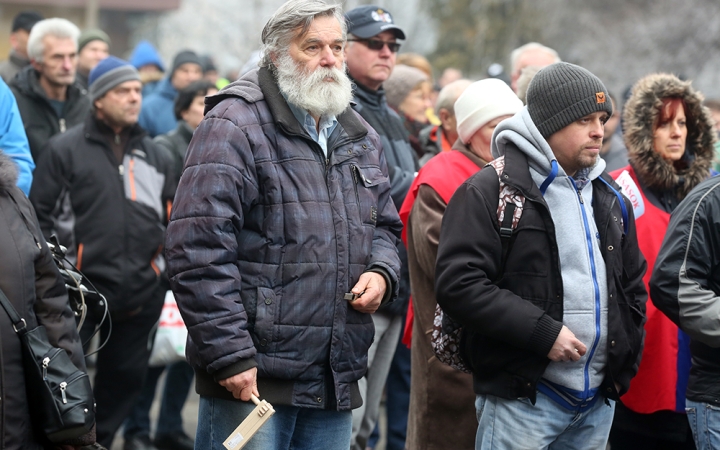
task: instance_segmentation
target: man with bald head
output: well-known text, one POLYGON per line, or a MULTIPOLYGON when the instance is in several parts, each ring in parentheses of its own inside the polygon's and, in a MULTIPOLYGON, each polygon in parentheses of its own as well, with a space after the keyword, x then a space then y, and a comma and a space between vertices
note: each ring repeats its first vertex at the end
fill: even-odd
POLYGON ((453 145, 458 138, 456 117, 455 112, 454 105, 456 101, 464 91, 473 81, 465 79, 459 79, 448 84, 439 93, 435 107, 435 112, 441 123, 440 125, 431 125, 425 128, 420 132, 419 139, 424 153, 420 159, 420 166, 422 166, 434 156, 441 152, 451 150, 453 145))
POLYGON ((530 42, 514 50, 511 54, 511 86, 514 92, 518 93, 518 80, 524 67, 534 66, 539 69, 561 61, 557 52, 553 49, 536 42, 530 42))

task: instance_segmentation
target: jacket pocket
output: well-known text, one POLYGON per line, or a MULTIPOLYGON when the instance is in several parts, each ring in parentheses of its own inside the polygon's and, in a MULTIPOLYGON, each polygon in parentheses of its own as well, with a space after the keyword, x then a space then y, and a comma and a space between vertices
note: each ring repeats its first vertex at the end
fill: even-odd
POLYGON ((383 174, 379 167, 361 167, 357 165, 352 165, 351 168, 355 198, 363 225, 375 226, 377 224, 378 208, 378 186, 383 183, 388 182, 388 177, 383 174))
POLYGON ((258 351, 263 352, 267 351, 270 344, 273 340, 273 334, 277 304, 275 293, 272 289, 259 287, 257 289, 257 296, 255 329, 255 333, 257 337, 258 351))

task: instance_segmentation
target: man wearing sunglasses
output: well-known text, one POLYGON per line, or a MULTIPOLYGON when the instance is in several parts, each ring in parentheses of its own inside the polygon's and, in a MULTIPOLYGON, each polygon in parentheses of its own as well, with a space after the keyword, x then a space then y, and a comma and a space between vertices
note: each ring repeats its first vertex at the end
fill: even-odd
MULTIPOLYGON (((405 39, 405 33, 395 25, 392 15, 386 10, 372 5, 358 7, 347 12, 348 40, 345 50, 346 61, 349 74, 355 84, 354 95, 355 109, 379 134, 387 162, 391 185, 391 195, 398 211, 401 206, 418 169, 418 162, 408 140, 402 119, 387 104, 382 84, 388 79, 395 65, 397 53, 400 47, 397 39, 405 39)), ((403 244, 399 242, 398 249, 402 264, 399 295, 396 301, 380 308, 372 317, 375 327, 375 338, 368 354, 368 374, 358 383, 365 403, 353 412, 353 449, 364 450, 368 439, 378 419, 380 399, 399 339, 410 293, 406 251, 403 244)))

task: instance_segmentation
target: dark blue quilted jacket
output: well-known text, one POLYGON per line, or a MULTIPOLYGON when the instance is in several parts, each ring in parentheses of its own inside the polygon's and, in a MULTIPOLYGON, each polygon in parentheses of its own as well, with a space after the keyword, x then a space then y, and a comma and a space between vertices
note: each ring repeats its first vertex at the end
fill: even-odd
POLYGON ((396 244, 402 226, 390 195, 386 164, 378 135, 350 107, 338 117, 339 124, 328 141, 329 159, 303 129, 290 110, 267 69, 253 71, 206 101, 207 115, 194 134, 176 196, 167 235, 166 254, 172 287, 189 331, 188 359, 198 375, 198 390, 201 394, 230 398, 219 385, 207 385, 208 378, 218 381, 257 365, 260 395, 272 402, 307 407, 345 410, 360 405, 355 382, 366 373, 368 349, 375 335, 371 316, 353 310, 344 298, 364 271, 377 270, 390 279, 390 300, 396 296, 399 267, 396 244))

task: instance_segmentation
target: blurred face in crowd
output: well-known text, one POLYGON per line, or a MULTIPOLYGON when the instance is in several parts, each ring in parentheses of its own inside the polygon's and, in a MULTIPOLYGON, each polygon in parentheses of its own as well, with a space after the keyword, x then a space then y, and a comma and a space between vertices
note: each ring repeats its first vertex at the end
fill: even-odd
POLYGON ((426 113, 427 109, 432 107, 430 99, 430 94, 431 88, 430 84, 426 82, 422 82, 411 91, 398 107, 399 110, 412 119, 418 122, 427 123, 428 119, 426 113))
POLYGON ((680 160, 684 156, 686 145, 686 140, 688 132, 687 125, 687 120, 682 100, 678 98, 671 99, 663 99, 663 104, 659 118, 653 134, 653 142, 655 151, 659 153, 664 159, 673 162, 680 160))
POLYGON ((18 29, 18 30, 10 34, 10 44, 12 49, 20 56, 27 58, 27 44, 29 36, 29 32, 23 29, 18 29))
MULTIPOLYGON (((189 108, 181 113, 182 119, 194 130, 198 127, 204 116, 204 109, 205 105, 204 103, 205 95, 198 95, 193 100, 189 108)), ((217 89, 209 89, 206 96, 211 96, 218 92, 217 89)))
POLYGON ((490 121, 477 130, 470 139, 469 144, 471 151, 484 160, 489 161, 493 160, 491 149, 491 139, 495 128, 501 121, 512 116, 510 115, 505 115, 496 118, 490 121))
POLYGON ((173 73, 171 79, 171 83, 176 90, 181 90, 188 86, 193 82, 201 79, 203 75, 202 68, 200 65, 193 63, 183 63, 173 73))
POLYGON ((94 40, 85 45, 79 53, 78 56, 78 71, 84 74, 88 74, 98 63, 109 56, 109 47, 107 43, 100 40, 94 40))
POLYGON ((306 33, 301 35, 299 34, 293 39, 287 52, 273 58, 280 90, 286 95, 289 102, 307 111, 315 118, 325 115, 338 115, 347 108, 352 97, 351 84, 344 70, 344 42, 341 26, 336 17, 322 16, 314 19, 306 33))
POLYGON ((517 82, 521 74, 523 68, 530 66, 534 66, 541 68, 548 66, 556 62, 555 56, 542 49, 531 49, 521 54, 511 75, 511 87, 514 92, 517 92, 517 82))
POLYGON ((131 80, 120 84, 110 90, 101 98, 95 100, 94 104, 98 118, 103 121, 116 132, 137 123, 142 101, 141 91, 142 85, 141 81, 131 80))
POLYGON ((58 87, 71 85, 74 81, 78 62, 76 43, 70 38, 60 38, 50 35, 46 35, 42 40, 44 48, 42 62, 33 61, 34 68, 40 73, 41 83, 44 82, 53 87, 58 87))
POLYGON ((608 114, 603 111, 597 111, 581 118, 552 134, 547 140, 559 164, 569 176, 573 176, 579 170, 592 167, 595 163, 599 154, 604 134, 604 124, 608 118, 608 114))
MULTIPOLYGON (((350 75, 359 83, 368 88, 375 90, 379 89, 383 82, 387 80, 395 66, 397 53, 390 50, 389 45, 383 45, 380 50, 374 50, 368 47, 366 42, 361 41, 359 42, 349 42, 346 48, 345 54, 350 75)), ((373 40, 388 43, 396 43, 397 39, 392 31, 384 31, 383 32, 365 41, 373 40)))

